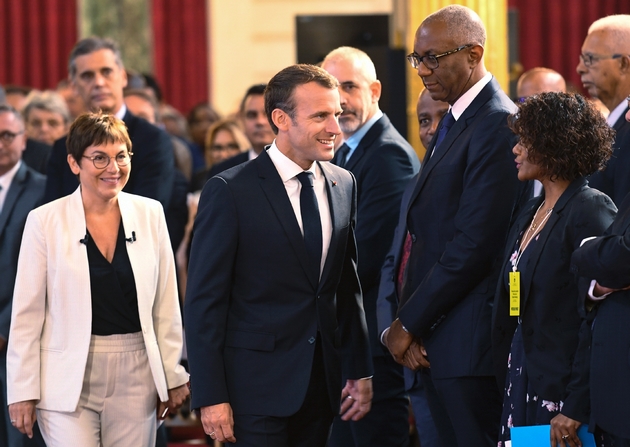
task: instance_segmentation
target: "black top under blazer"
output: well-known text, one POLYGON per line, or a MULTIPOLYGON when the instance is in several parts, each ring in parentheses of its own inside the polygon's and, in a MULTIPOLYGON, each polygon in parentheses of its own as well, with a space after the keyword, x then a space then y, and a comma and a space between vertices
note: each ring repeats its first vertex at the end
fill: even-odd
MULTIPOLYGON (((611 199, 597 190, 588 187, 588 182, 582 177, 572 182, 558 200, 547 222, 539 234, 526 265, 520 266, 521 312, 523 340, 529 379, 540 399, 564 403, 562 413, 574 419, 584 422, 588 421, 588 406, 579 394, 567 393, 567 387, 571 374, 581 321, 578 305, 578 285, 570 266, 571 256, 585 238, 601 235, 614 219, 616 208, 611 199)), ((498 283, 494 301, 492 338, 494 362, 500 388, 505 385, 508 356, 518 317, 509 317, 509 294, 504 280, 498 283)), ((507 240, 502 267, 506 265, 545 197, 541 196, 530 200, 511 229, 507 240)))

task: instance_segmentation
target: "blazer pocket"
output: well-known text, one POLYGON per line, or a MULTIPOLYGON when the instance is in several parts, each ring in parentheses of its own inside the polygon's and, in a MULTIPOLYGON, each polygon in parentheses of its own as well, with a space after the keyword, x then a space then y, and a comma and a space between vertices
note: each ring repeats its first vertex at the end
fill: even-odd
POLYGON ((275 347, 275 335, 271 334, 236 330, 227 330, 225 345, 228 347, 239 348, 261 351, 273 351, 275 347))

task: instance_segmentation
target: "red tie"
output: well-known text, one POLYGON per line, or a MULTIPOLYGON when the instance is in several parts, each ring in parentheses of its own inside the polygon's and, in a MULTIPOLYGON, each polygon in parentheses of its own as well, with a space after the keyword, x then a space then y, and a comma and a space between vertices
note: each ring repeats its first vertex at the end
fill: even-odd
POLYGON ((403 284, 405 277, 406 269, 410 254, 412 245, 412 240, 411 236, 409 232, 407 232, 403 248, 402 256, 401 261, 399 267, 397 278, 397 290, 399 298, 400 298, 402 292, 403 284))

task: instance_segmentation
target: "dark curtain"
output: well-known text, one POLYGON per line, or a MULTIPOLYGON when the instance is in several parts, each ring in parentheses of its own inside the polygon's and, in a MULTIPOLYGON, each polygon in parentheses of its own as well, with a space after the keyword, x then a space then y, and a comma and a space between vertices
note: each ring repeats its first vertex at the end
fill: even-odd
POLYGON ((152 0, 153 15, 154 57, 155 75, 163 90, 164 100, 185 114, 197 103, 209 101, 208 81, 209 77, 208 60, 206 0, 152 0))
POLYGON ((509 0, 508 4, 510 9, 518 10, 519 22, 519 41, 520 61, 525 70, 540 66, 551 68, 562 74, 569 84, 583 91, 576 69, 581 47, 590 25, 599 18, 613 14, 630 14, 630 2, 626 0, 608 0, 604 1, 584 0, 509 0))
POLYGON ((40 89, 55 88, 60 80, 67 77, 67 63, 69 53, 77 39, 77 0, 0 0, 0 15, 2 22, 0 29, 0 84, 12 84, 30 86, 40 89))

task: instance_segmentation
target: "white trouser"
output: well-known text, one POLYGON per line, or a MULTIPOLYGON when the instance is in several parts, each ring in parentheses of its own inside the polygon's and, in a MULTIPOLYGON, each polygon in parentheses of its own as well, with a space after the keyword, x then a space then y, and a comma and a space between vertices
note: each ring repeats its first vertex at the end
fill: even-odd
POLYGON ((157 421, 156 417, 157 393, 151 372, 142 335, 141 333, 106 336, 92 336, 82 390, 77 410, 71 413, 43 410, 37 409, 37 417, 43 437, 48 447, 66 447, 70 446, 93 447, 155 447, 157 421))

